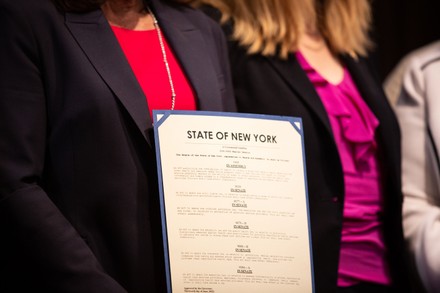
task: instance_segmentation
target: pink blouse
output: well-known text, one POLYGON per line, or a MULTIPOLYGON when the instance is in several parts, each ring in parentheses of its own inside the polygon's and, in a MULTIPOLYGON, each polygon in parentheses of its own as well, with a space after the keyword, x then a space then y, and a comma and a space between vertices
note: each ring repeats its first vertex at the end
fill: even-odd
MULTIPOLYGON (((171 107, 171 89, 163 58, 158 36, 156 30, 151 30, 137 31, 111 26, 129 63, 147 99, 148 106, 151 114, 153 109, 169 110, 171 107)), ((186 77, 174 55, 166 41, 165 36, 163 38, 166 54, 176 94, 175 105, 175 110, 196 110, 196 100, 191 87, 186 77)))
POLYGON ((341 160, 344 174, 345 193, 341 245, 338 274, 338 286, 344 287, 354 285, 360 282, 369 282, 386 285, 391 283, 387 264, 385 258, 386 249, 383 242, 381 215, 383 210, 382 201, 381 175, 377 158, 377 147, 375 137, 375 131, 378 126, 379 122, 361 97, 347 69, 345 67, 343 81, 335 85, 328 82, 315 70, 309 64, 301 53, 297 52, 296 56, 300 64, 313 84, 327 112, 341 160))

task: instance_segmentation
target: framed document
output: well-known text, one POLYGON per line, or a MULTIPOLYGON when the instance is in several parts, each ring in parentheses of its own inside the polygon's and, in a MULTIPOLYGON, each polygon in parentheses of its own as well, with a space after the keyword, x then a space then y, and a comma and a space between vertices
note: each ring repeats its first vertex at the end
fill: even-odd
POLYGON ((262 115, 194 111, 153 111, 160 190, 161 209, 167 276, 168 293, 199 293, 314 292, 310 232, 302 124, 299 118, 262 115))

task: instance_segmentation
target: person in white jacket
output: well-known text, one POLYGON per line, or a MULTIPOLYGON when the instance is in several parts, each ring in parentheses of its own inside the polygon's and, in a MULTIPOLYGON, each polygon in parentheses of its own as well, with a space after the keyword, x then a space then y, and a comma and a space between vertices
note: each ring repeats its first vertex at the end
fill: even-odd
POLYGON ((403 158, 402 175, 404 199, 403 210, 403 216, 405 236, 408 242, 419 277, 427 292, 440 292, 440 177, 439 173, 440 167, 439 159, 440 147, 440 40, 412 52, 403 59, 385 81, 384 88, 397 114, 402 134, 402 152, 403 158))

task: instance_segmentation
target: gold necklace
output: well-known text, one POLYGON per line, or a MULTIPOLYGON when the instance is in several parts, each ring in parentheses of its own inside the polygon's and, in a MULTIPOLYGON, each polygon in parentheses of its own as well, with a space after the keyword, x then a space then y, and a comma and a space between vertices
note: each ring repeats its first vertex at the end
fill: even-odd
POLYGON ((171 110, 174 110, 175 107, 176 95, 173 81, 169 65, 165 48, 164 43, 162 36, 160 27, 156 18, 148 5, 147 9, 149 13, 152 17, 155 29, 156 30, 160 46, 164 64, 166 69, 167 74, 170 87, 171 91, 171 110))

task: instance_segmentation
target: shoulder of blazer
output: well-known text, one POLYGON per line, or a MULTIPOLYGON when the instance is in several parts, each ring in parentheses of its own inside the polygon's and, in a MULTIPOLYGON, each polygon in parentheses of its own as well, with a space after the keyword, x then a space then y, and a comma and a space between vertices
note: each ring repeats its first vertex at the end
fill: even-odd
MULTIPOLYGON (((33 1, 19 0, 10 1, 6 0, 0 0, 0 14, 20 19, 21 20, 16 22, 22 25, 28 25, 32 32, 36 28, 44 26, 50 23, 52 24, 58 21, 63 21, 64 17, 63 13, 59 11, 51 0, 38 0, 33 1)), ((47 30, 45 33, 48 34, 47 30)), ((12 27, 8 29, 13 29, 12 27)))

